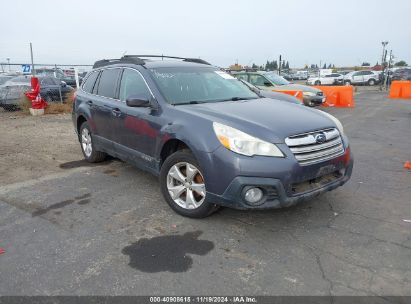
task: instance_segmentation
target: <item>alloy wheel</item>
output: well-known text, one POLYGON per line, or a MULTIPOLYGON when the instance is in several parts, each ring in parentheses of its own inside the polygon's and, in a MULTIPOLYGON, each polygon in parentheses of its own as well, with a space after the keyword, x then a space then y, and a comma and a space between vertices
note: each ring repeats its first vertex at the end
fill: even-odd
POLYGON ((86 157, 90 157, 92 153, 92 143, 90 131, 86 128, 85 127, 82 131, 81 136, 81 142, 82 148, 86 156, 86 157))
POLYGON ((206 193, 204 179, 199 169, 195 166, 187 162, 179 162, 170 168, 167 175, 167 189, 173 201, 182 208, 187 209, 195 209, 201 206, 205 199, 206 193))

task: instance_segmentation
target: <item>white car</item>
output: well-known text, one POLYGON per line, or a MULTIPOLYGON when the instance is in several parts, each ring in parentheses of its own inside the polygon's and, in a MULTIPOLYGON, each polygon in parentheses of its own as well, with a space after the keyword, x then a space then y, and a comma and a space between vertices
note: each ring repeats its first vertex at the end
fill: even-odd
POLYGON ((348 85, 355 84, 366 84, 372 86, 378 83, 379 83, 380 77, 378 72, 365 70, 363 71, 357 71, 351 72, 345 75, 344 78, 344 84, 348 85))
POLYGON ((307 80, 307 84, 310 85, 327 85, 342 84, 343 82, 343 75, 336 73, 331 73, 333 74, 323 75, 319 77, 311 77, 307 80))

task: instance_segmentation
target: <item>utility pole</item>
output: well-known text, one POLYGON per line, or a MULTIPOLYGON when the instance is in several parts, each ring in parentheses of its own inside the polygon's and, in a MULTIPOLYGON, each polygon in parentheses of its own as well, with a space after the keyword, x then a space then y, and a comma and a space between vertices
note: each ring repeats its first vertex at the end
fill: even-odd
MULTIPOLYGON (((389 42, 387 41, 382 41, 381 43, 383 47, 382 56, 381 64, 382 68, 382 74, 385 78, 385 69, 384 65, 385 50, 386 47, 389 42)), ((381 82, 380 85, 380 90, 382 90, 383 84, 383 82, 381 82)))
POLYGON ((391 67, 392 59, 393 59, 392 50, 390 50, 389 60, 388 62, 387 75, 386 75, 384 80, 384 84, 386 91, 388 88, 388 75, 389 77, 388 73, 391 67))
POLYGON ((32 72, 32 76, 35 76, 34 62, 33 55, 32 47, 32 43, 30 41, 30 52, 31 56, 32 72))
POLYGON ((279 58, 278 75, 281 76, 281 65, 282 55, 280 55, 279 58))

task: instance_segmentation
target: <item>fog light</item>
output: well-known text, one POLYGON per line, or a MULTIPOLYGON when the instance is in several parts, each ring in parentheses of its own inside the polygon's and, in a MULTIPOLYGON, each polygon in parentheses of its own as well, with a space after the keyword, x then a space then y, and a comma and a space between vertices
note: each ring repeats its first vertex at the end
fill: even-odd
POLYGON ((259 188, 251 188, 245 192, 244 198, 248 203, 252 203, 252 204, 256 203, 262 199, 263 197, 263 191, 259 188))

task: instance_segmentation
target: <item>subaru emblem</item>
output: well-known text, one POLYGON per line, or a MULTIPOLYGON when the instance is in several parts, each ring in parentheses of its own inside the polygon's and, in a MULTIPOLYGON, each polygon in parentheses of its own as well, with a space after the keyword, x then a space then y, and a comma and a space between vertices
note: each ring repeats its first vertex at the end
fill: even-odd
POLYGON ((325 142, 326 142, 326 137, 324 133, 320 133, 315 135, 315 139, 316 143, 321 144, 325 142))

